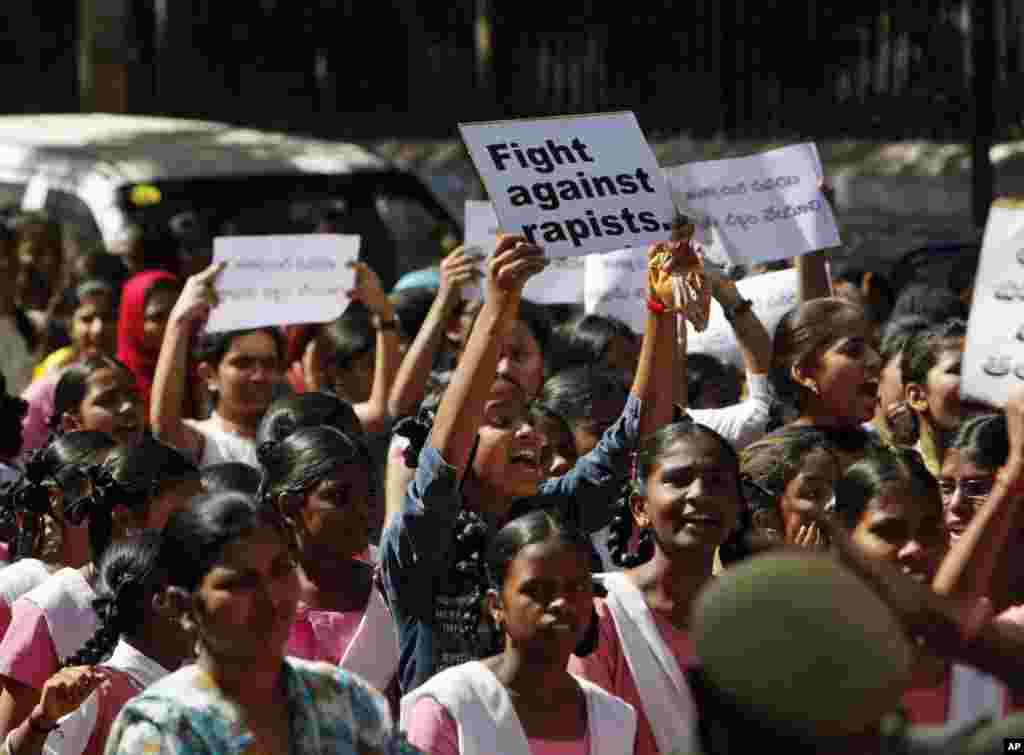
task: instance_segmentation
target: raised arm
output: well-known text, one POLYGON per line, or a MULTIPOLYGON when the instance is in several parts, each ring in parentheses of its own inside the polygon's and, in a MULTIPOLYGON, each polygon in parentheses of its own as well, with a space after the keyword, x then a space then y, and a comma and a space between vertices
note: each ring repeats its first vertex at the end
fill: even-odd
POLYGON ((769 373, 772 356, 772 340, 765 327, 754 312, 748 300, 743 299, 734 281, 714 270, 708 270, 705 274, 711 286, 712 294, 722 307, 732 327, 743 358, 746 371, 749 375, 763 375, 769 373))
POLYGON ((373 326, 376 330, 375 360, 374 377, 369 400, 352 405, 366 434, 375 434, 385 431, 389 425, 388 399, 399 361, 398 324, 392 304, 383 290, 378 275, 364 262, 355 262, 350 265, 357 270, 356 288, 348 292, 349 299, 362 303, 370 313, 373 326))
POLYGON ((193 335, 206 320, 217 301, 214 283, 225 263, 217 263, 188 279, 169 317, 155 372, 150 409, 150 421, 154 434, 165 443, 199 458, 203 452, 204 440, 202 436, 183 422, 183 408, 186 396, 189 348, 193 335))
MULTIPOLYGON (((795 258, 794 265, 799 275, 799 299, 801 303, 819 298, 825 298, 832 295, 830 279, 827 264, 827 250, 818 250, 795 258)), ((823 197, 830 204, 835 214, 834 190, 828 182, 823 181, 818 185, 823 197)))
POLYGON ((428 379, 444 337, 447 324, 460 302, 464 285, 480 277, 478 266, 482 258, 477 255, 469 255, 461 245, 445 258, 440 265, 441 285, 425 320, 403 359, 391 388, 388 406, 391 416, 396 419, 415 413, 425 396, 428 379))
POLYGON ((528 278, 544 269, 548 262, 539 247, 529 244, 521 236, 502 236, 489 263, 486 284, 486 299, 474 325, 463 354, 438 409, 428 443, 439 452, 446 463, 454 467, 459 480, 464 475, 478 430, 483 420, 484 408, 495 378, 502 347, 502 339, 508 323, 517 318, 522 289, 528 278))

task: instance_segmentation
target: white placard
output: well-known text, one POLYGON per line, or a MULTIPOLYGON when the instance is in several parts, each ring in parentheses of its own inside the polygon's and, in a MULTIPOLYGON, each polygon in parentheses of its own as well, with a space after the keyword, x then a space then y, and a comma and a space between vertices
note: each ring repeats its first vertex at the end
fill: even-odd
POLYGON ((989 212, 982 241, 982 248, 997 247, 1018 233, 1024 230, 1024 203, 1019 199, 1001 198, 993 202, 989 212))
POLYGON ((548 257, 555 258, 613 251, 627 247, 643 247, 669 238, 674 211, 670 192, 655 157, 632 112, 458 125, 460 132, 486 188, 505 232, 520 234, 545 248, 548 257))
MULTIPOLYGON (((751 300, 753 311, 771 336, 784 315, 799 304, 798 272, 792 269, 750 276, 737 282, 737 288, 742 297, 751 300)), ((705 331, 698 334, 688 322, 687 350, 691 352, 711 354, 742 369, 743 360, 732 325, 728 322, 720 305, 713 299, 708 326, 705 331)))
POLYGON ((983 246, 976 275, 961 376, 961 394, 966 398, 982 401, 999 407, 1003 406, 1013 385, 1024 380, 1024 229, 993 246, 983 246))
MULTIPOLYGON (((585 310, 590 313, 614 317, 626 323, 638 334, 643 333, 647 315, 646 301, 648 292, 647 263, 646 254, 637 250, 624 251, 588 257, 585 281, 585 310)), ((798 276, 796 270, 785 270, 743 278, 736 285, 743 297, 751 300, 753 310, 771 335, 784 314, 798 304, 798 276)), ((689 352, 708 353, 739 367, 743 366, 742 356, 732 327, 719 304, 713 299, 708 327, 700 334, 687 322, 688 333, 687 348, 689 352)))
POLYGON ((347 266, 358 259, 360 237, 352 235, 308 235, 247 236, 218 237, 214 239, 214 262, 228 262, 215 282, 220 304, 212 311, 206 327, 208 333, 250 328, 331 321, 341 315, 350 302, 344 294, 355 286, 355 270, 347 266))
MULTIPOLYGON (((584 259, 577 257, 553 258, 548 268, 528 280, 523 291, 523 298, 542 304, 583 303, 584 259)), ((465 214, 466 237, 465 244, 468 252, 489 256, 493 250, 500 231, 497 216, 490 201, 466 201, 465 214)), ((479 298, 482 294, 480 286, 465 286, 462 293, 465 299, 479 298)))
POLYGON ((664 172, 670 185, 676 209, 692 218, 697 226, 696 240, 708 248, 707 256, 713 259, 727 258, 735 264, 755 264, 798 256, 818 249, 839 246, 840 239, 830 204, 819 188, 823 173, 817 149, 814 143, 802 143, 751 156, 694 163, 666 168, 664 172))

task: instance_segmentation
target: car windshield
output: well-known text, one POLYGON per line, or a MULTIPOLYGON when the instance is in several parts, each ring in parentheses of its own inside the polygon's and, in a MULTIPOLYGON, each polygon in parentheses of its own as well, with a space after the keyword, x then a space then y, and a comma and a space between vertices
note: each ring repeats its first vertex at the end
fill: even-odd
POLYGON ((185 249, 209 250, 215 236, 328 232, 361 235, 361 258, 369 261, 388 287, 404 272, 437 263, 441 253, 441 241, 447 235, 457 238, 462 235, 454 219, 414 177, 398 172, 367 172, 342 175, 256 176, 160 181, 123 187, 118 202, 130 222, 150 231, 171 233, 185 249))

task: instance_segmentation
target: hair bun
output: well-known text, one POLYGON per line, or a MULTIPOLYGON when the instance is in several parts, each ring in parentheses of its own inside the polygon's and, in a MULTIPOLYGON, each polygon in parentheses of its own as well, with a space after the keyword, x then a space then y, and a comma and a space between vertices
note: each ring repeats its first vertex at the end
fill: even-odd
POLYGON ((279 441, 268 440, 258 444, 256 452, 258 461, 265 466, 272 460, 275 450, 279 445, 279 441))

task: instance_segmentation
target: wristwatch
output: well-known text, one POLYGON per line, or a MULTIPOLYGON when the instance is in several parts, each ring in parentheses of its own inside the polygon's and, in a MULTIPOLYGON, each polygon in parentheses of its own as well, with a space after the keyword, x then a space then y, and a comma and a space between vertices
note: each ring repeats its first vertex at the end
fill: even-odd
POLYGON ((735 319, 737 316, 752 310, 752 303, 750 299, 740 298, 738 302, 733 306, 729 307, 723 305, 723 311, 727 319, 731 321, 735 319))

